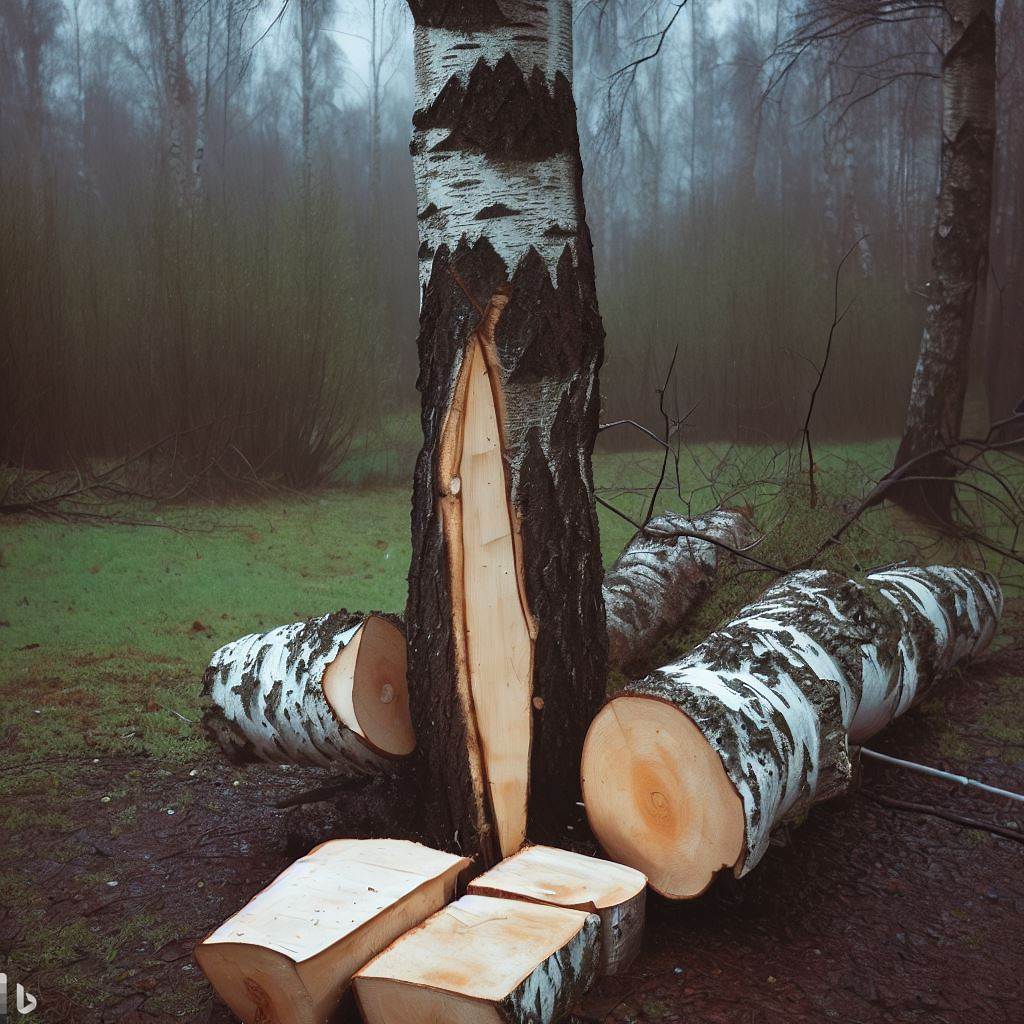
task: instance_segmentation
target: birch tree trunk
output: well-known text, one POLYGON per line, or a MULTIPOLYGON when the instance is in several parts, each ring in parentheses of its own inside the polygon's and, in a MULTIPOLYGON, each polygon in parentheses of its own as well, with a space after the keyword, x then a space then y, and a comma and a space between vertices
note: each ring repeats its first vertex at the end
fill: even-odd
MULTIPOLYGON (((995 131, 995 0, 950 0, 945 6, 945 47, 942 64, 943 112, 940 181, 933 243, 930 297, 920 351, 911 391, 904 433, 895 461, 895 467, 955 440, 960 434, 968 372, 968 358, 978 285, 987 268, 995 131)), ((954 464, 942 454, 915 467, 914 476, 946 478, 897 483, 886 495, 912 512, 949 523, 952 515, 953 481, 950 477, 954 464)))
POLYGON ((655 890, 676 899, 703 893, 719 869, 732 868, 738 877, 750 871, 766 852, 771 834, 781 823, 799 821, 814 804, 844 792, 851 778, 850 744, 861 744, 918 702, 943 673, 983 651, 994 635, 1002 609, 1002 592, 990 573, 934 565, 872 572, 864 581, 847 580, 823 569, 798 572, 783 579, 682 659, 630 685, 601 710, 589 732, 581 765, 587 814, 596 836, 612 858, 645 872, 655 890))
POLYGON ((421 304, 419 346, 424 442, 415 471, 407 624, 412 712, 419 745, 428 826, 436 843, 480 855, 487 862, 562 825, 577 796, 582 735, 603 693, 607 651, 591 461, 597 423, 603 338, 582 194, 582 173, 572 91, 571 0, 462 0, 409 0, 415 20, 416 102, 412 148, 419 208, 421 304), (504 522, 480 528, 483 503, 500 494, 504 522), (468 446, 474 416, 491 424, 468 446), (492 615, 514 616, 496 627, 492 615), (485 585, 501 598, 489 604, 485 585))

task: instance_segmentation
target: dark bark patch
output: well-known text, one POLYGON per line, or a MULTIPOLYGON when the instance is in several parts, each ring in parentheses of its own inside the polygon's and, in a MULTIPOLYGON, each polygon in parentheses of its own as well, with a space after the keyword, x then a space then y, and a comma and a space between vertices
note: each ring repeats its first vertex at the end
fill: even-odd
POLYGON ((473 67, 465 87, 455 75, 446 83, 430 106, 416 112, 413 119, 416 129, 448 129, 451 133, 434 147, 435 151, 465 150, 483 153, 496 159, 540 160, 573 150, 576 142, 575 112, 570 86, 564 75, 558 73, 551 88, 540 68, 534 67, 528 76, 507 53, 492 68, 483 58, 473 67))
POLYGON ((506 26, 508 21, 496 0, 409 0, 415 24, 425 27, 470 31, 506 26))
POLYGON ((511 208, 502 202, 499 202, 483 208, 476 214, 474 219, 479 220, 493 219, 516 215, 522 211, 511 208))
POLYGON ((431 202, 424 209, 424 210, 417 215, 417 219, 421 221, 425 220, 435 215, 439 212, 439 209, 435 203, 431 202))

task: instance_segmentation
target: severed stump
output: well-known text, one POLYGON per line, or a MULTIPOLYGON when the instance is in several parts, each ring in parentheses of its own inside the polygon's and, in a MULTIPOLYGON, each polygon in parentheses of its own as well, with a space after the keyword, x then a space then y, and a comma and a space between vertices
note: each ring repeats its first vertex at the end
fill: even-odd
POLYGON ((600 974, 609 975, 625 972, 638 954, 642 940, 645 914, 647 878, 641 872, 624 865, 546 846, 533 844, 472 880, 467 890, 471 894, 518 899, 596 913, 601 921, 601 945, 600 974))
POLYGON ((999 585, 989 573, 966 569, 936 566, 894 568, 872 573, 859 582, 822 570, 798 572, 783 579, 682 659, 645 677, 608 702, 593 722, 584 746, 582 780, 586 810, 593 831, 608 854, 647 873, 652 888, 673 899, 700 895, 723 867, 741 877, 760 862, 775 827, 802 819, 813 804, 845 792, 851 778, 850 742, 859 744, 910 708, 943 673, 983 650, 994 634, 1003 605, 999 585))
POLYGON ((550 1024, 565 1017, 594 981, 599 961, 600 923, 597 916, 565 908, 467 894, 400 939, 356 974, 353 987, 366 1024, 550 1024))
POLYGON ((405 638, 396 618, 379 614, 348 613, 344 610, 241 638, 216 651, 203 679, 203 693, 207 706, 203 719, 204 730, 232 762, 264 761, 376 770, 384 769, 392 759, 408 756, 415 748, 406 681, 405 638))
POLYGON ((424 921, 455 896, 460 875, 469 868, 471 861, 404 840, 338 840, 324 843, 290 866, 241 910, 202 941, 194 953, 198 963, 222 999, 246 1023, 323 1024, 335 1010, 356 971, 400 935, 424 921))

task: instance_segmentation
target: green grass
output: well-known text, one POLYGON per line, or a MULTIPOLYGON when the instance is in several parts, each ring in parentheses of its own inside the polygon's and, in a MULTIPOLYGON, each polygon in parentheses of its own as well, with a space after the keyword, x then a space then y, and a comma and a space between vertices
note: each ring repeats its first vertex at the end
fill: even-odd
MULTIPOLYGON (((0 685, 7 709, 0 737, 0 764, 58 757, 143 753, 178 764, 197 758, 205 748, 197 728, 198 680, 214 648, 236 637, 335 608, 403 610, 409 559, 409 495, 407 487, 349 487, 306 496, 280 496, 243 504, 138 510, 157 526, 73 524, 24 518, 0 526, 0 685)), ((657 505, 703 511, 718 502, 754 506, 767 538, 757 553, 767 561, 785 562, 808 550, 840 519, 839 499, 860 493, 866 481, 885 469, 892 452, 890 443, 821 446, 819 480, 823 496, 818 508, 809 509, 804 488, 779 485, 784 467, 766 448, 702 446, 687 453, 681 466, 687 503, 682 503, 668 480, 657 505)), ((643 518, 649 489, 661 466, 658 453, 600 453, 595 460, 596 482, 603 496, 637 519, 643 518)), ((873 512, 825 562, 850 572, 908 556, 907 538, 892 512, 873 512)), ((691 633, 668 647, 676 650, 765 585, 771 577, 748 571, 719 589, 692 622, 691 633)), ((634 529, 608 510, 599 509, 605 561, 613 560, 634 529)), ((957 555, 939 546, 923 553, 934 560, 957 555)), ((377 474, 372 451, 364 468, 367 480, 377 474)), ((404 437, 415 425, 403 422, 393 429, 404 437)))
MULTIPOLYGON (((167 776, 167 799, 177 812, 220 810, 190 793, 183 768, 216 756, 198 730, 200 676, 214 648, 238 636, 340 607, 403 611, 409 555, 409 488, 387 483, 410 477, 418 427, 413 420, 392 423, 388 436, 361 444, 347 464, 339 490, 226 505, 129 510, 156 526, 92 525, 26 518, 0 523, 0 696, 6 708, 0 730, 0 830, 47 837, 47 860, 73 864, 82 855, 73 837, 84 816, 95 817, 112 839, 133 836, 140 826, 139 781, 144 773, 167 776), (79 763, 85 759, 149 755, 108 773, 105 788, 79 779, 79 763)), ((756 553, 768 562, 791 563, 827 536, 869 482, 888 468, 892 444, 821 445, 818 508, 809 508, 806 487, 787 476, 787 464, 764 447, 701 446, 687 453, 682 464, 683 500, 668 479, 656 506, 700 512, 720 503, 752 507, 766 538, 756 553)), ((145 905, 115 928, 50 920, 47 896, 28 863, 10 862, 0 872, 0 904, 16 907, 23 927, 15 964, 22 974, 44 970, 47 984, 88 1006, 98 992, 113 990, 125 974, 118 949, 156 949, 178 933, 145 905)), ((868 516, 823 563, 850 573, 905 557, 940 561, 964 555, 947 545, 931 543, 897 514, 884 508, 868 516)), ((594 462, 600 495, 640 521, 662 461, 657 453, 599 453, 594 462)), ((772 580, 771 574, 732 570, 691 618, 684 633, 664 642, 665 661, 695 642, 772 580)), ((146 1009, 191 1020, 206 1003, 208 990, 197 974, 182 974, 176 989, 151 995, 146 1009)), ((1001 713, 1019 702, 1022 679, 1014 678, 999 689, 1000 704, 976 723, 997 739, 1020 742, 1019 715, 1001 713)), ((599 510, 604 561, 614 560, 634 528, 604 508, 599 510)), ((95 899, 110 877, 131 875, 128 863, 111 864, 77 879, 80 893, 95 899)), ((944 757, 962 753, 955 728, 937 730, 944 757)), ((138 969, 162 971, 164 962, 144 959, 138 969)))

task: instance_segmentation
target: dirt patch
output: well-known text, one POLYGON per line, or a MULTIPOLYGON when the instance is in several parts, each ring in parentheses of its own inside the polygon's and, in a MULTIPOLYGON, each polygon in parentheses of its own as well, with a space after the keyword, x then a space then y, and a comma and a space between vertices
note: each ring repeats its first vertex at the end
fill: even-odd
MULTIPOLYGON (((705 898, 683 906, 652 899, 642 955, 628 976, 604 982, 589 998, 581 1020, 614 1024, 687 1021, 726 1024, 829 1021, 999 1024, 1020 1019, 1024 954, 1020 940, 1024 906, 1024 845, 929 817, 892 810, 874 801, 878 795, 949 808, 969 816, 1021 827, 1019 808, 944 783, 869 763, 856 792, 814 811, 743 882, 719 883, 705 898)), ((221 764, 212 752, 201 764, 170 769, 149 758, 41 760, 9 770, 3 807, 11 840, 0 849, 0 957, 12 982, 23 982, 40 999, 34 1021, 94 1024, 178 1021, 225 1024, 233 1018, 214 997, 191 958, 192 946, 329 829, 318 807, 291 813, 271 809, 274 803, 324 781, 321 773, 268 767, 239 772, 221 764)), ((1001 647, 960 680, 952 680, 875 744, 882 751, 974 775, 1012 790, 1024 787, 1024 601, 1011 604, 1001 647)), ((351 793, 333 830, 362 836, 376 829, 363 797, 351 793)), ((563 836, 568 845, 586 846, 584 826, 580 820, 563 836)), ((402 787, 372 800, 402 802, 402 787)))

